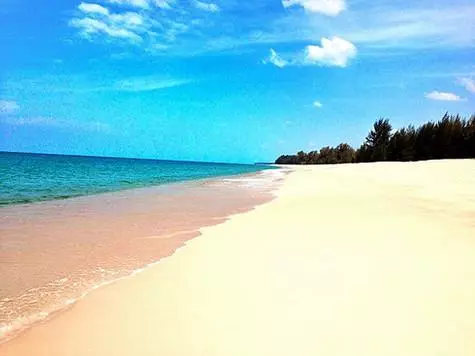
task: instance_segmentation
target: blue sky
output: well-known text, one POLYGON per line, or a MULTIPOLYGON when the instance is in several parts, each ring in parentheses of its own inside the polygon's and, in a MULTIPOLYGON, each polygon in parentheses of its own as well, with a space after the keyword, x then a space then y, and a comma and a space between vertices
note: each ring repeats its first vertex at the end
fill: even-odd
POLYGON ((380 0, 272 0, 250 1, 226 0, 199 1, 194 0, 58 0, 0 0, 0 134, 0 150, 232 162, 270 161, 283 154, 346 142, 356 147, 362 142, 373 122, 381 116, 388 117, 395 128, 411 123, 416 124, 439 119, 446 111, 468 115, 475 113, 475 5, 474 0, 380 0))

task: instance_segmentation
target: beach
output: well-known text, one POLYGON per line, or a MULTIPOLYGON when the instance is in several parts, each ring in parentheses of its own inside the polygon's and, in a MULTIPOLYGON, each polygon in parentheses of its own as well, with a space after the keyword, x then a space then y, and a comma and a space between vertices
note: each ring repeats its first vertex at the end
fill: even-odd
POLYGON ((201 355, 212 356, 273 355, 455 356, 475 355, 475 160, 443 160, 426 162, 284 167, 290 171, 274 191, 275 198, 216 225, 202 228, 200 236, 186 241, 172 254, 140 272, 93 291, 66 311, 28 330, 0 347, 0 355, 201 355))
POLYGON ((139 271, 167 256, 172 254, 189 240, 199 235, 199 229, 226 221, 229 216, 246 211, 273 198, 272 192, 279 183, 284 172, 276 169, 266 169, 253 173, 193 180, 83 196, 22 204, 14 204, 0 207, 0 344, 12 338, 39 322, 49 319, 59 312, 66 310, 93 290, 139 271))

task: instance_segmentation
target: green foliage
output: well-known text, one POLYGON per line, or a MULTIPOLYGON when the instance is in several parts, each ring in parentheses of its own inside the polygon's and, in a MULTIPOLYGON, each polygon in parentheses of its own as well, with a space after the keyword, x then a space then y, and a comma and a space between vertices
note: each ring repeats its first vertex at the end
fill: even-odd
POLYGON ((301 151, 294 155, 281 156, 275 162, 279 164, 331 164, 361 162, 390 161, 410 161, 436 159, 463 158, 475 158, 475 114, 468 119, 464 119, 457 115, 450 115, 446 113, 438 123, 429 122, 417 128, 411 125, 400 129, 391 134, 392 127, 388 120, 382 118, 375 122, 372 129, 359 149, 355 151, 350 145, 343 143, 334 148, 329 146, 307 153, 301 151))
POLYGON ((412 125, 407 128, 403 128, 395 132, 390 139, 388 146, 387 155, 387 159, 390 161, 410 161, 414 159, 415 153, 416 131, 412 125))
POLYGON ((382 118, 374 123, 373 128, 368 135, 365 140, 366 148, 366 152, 370 161, 383 161, 387 160, 387 154, 389 143, 391 136, 392 127, 388 120, 382 118))
POLYGON ((350 163, 354 161, 355 157, 355 152, 353 148, 349 145, 345 143, 342 143, 335 148, 331 147, 324 147, 319 150, 321 151, 312 151, 308 153, 301 151, 296 154, 298 155, 284 155, 279 157, 276 161, 277 164, 327 164, 350 163))

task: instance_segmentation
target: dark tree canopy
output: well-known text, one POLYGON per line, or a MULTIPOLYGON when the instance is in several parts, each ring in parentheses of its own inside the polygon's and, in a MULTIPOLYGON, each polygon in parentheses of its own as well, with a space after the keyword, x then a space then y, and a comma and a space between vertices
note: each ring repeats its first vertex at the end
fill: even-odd
POLYGON ((329 146, 307 153, 301 151, 294 155, 283 155, 276 160, 276 164, 329 164, 384 161, 411 161, 435 159, 464 158, 475 158, 475 114, 468 119, 464 119, 458 115, 451 115, 447 113, 437 123, 429 122, 416 128, 412 125, 399 129, 392 133, 392 127, 388 119, 381 118, 375 122, 372 129, 359 149, 355 151, 350 145, 343 143, 334 148, 329 146))
POLYGON ((301 151, 296 154, 298 155, 284 155, 278 158, 276 161, 277 164, 326 164, 349 163, 353 162, 355 158, 355 151, 350 145, 343 143, 334 148, 332 147, 324 147, 317 151, 312 151, 308 153, 301 151))
POLYGON ((392 127, 388 119, 381 118, 373 124, 373 129, 369 133, 365 140, 365 147, 367 158, 371 161, 383 161, 387 159, 387 154, 389 143, 391 136, 392 127))

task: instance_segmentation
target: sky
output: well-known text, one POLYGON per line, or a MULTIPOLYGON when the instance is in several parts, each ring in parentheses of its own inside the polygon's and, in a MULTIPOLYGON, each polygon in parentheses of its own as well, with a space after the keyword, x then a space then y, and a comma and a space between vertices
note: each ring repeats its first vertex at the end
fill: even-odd
POLYGON ((475 113, 475 4, 472 0, 265 0, 247 1, 243 0, 0 0, 0 151, 13 151, 245 163, 272 161, 280 155, 312 150, 346 141, 356 148, 362 143, 374 121, 381 117, 389 118, 394 128, 437 120, 446 112, 468 116, 475 113))

